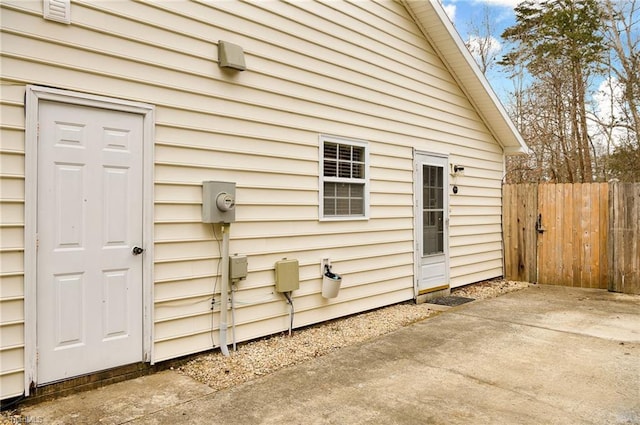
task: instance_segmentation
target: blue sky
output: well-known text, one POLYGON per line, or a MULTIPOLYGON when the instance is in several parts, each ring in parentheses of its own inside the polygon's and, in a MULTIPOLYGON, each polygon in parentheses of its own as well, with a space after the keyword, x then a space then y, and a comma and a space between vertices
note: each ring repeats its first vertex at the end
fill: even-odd
POLYGON ((474 20, 480 23, 482 19, 484 6, 488 7, 492 18, 492 24, 495 25, 497 37, 507 27, 515 23, 515 16, 514 9, 522 0, 442 0, 442 4, 449 15, 452 19, 459 33, 466 39, 466 33, 470 22, 474 20))
MULTIPOLYGON (((505 28, 515 24, 515 14, 514 9, 522 0, 441 0, 444 7, 464 41, 468 41, 469 33, 473 21, 477 27, 481 27, 483 19, 485 6, 488 9, 495 38, 496 49, 503 49, 500 37, 505 28)), ((513 85, 505 73, 501 72, 500 67, 496 66, 491 70, 486 75, 497 95, 502 99, 508 98, 509 91, 513 89, 513 85)), ((502 57, 502 53, 498 53, 498 58, 502 57)))
MULTIPOLYGON (((474 21, 477 27, 482 27, 485 6, 488 8, 492 29, 492 33, 495 38, 495 45, 498 61, 506 51, 500 36, 505 29, 515 24, 515 15, 514 8, 524 0, 440 0, 462 38, 466 42, 469 38, 469 32, 472 26, 471 22, 474 21)), ((497 64, 485 74, 494 90, 505 106, 509 103, 510 94, 514 89, 513 84, 509 77, 497 64)), ((605 84, 610 81, 602 77, 598 83, 599 87, 593 95, 594 112, 605 120, 610 116, 611 96, 605 84)), ((613 79, 614 90, 621 90, 613 79)), ((634 39, 638 39, 637 33, 634 39)))

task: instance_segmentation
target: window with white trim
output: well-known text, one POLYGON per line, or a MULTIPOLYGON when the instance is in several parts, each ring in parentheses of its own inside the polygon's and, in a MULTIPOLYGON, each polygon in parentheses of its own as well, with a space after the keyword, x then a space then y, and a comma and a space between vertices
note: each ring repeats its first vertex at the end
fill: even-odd
POLYGON ((320 139, 320 219, 362 219, 368 217, 368 195, 369 191, 368 160, 368 142, 322 135, 320 139))

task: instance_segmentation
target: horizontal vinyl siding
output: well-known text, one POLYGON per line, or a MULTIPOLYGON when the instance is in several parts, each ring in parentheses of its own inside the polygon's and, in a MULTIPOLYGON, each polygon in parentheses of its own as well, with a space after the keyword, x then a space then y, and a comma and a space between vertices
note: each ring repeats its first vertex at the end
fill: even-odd
POLYGON ((23 244, 24 218, 24 112, 22 96, 24 91, 22 87, 3 84, 0 102, 0 274, 0 398, 15 397, 24 392, 24 281, 23 244))
MULTIPOLYGON (((450 158, 451 164, 459 164, 465 167, 463 175, 450 177, 450 183, 459 186, 458 194, 450 196, 450 286, 455 287, 503 275, 501 220, 501 184, 503 173, 502 159, 492 161, 488 157, 472 158, 455 153, 450 158)), ((496 144, 495 148, 496 154, 501 154, 496 144)))
MULTIPOLYGON (((237 181, 237 222, 230 227, 230 252, 248 255, 249 277, 237 285, 237 338, 242 341, 287 329, 289 308, 281 295, 274 293, 274 263, 284 257, 300 260, 301 289, 294 293, 296 327, 413 298, 413 149, 449 155, 450 162, 466 165, 465 177, 458 177, 459 195, 451 197, 451 285, 474 282, 481 276, 501 274, 500 231, 500 181, 502 174, 502 152, 452 77, 401 5, 394 2, 255 2, 72 2, 71 26, 41 20, 41 2, 6 1, 2 5, 2 74, 11 89, 2 95, 2 246, 9 249, 11 281, 11 303, 21 302, 20 264, 23 246, 24 180, 24 85, 38 84, 143 102, 156 105, 155 149, 154 270, 154 360, 159 361, 218 346, 220 231, 201 223, 202 180, 237 181), (318 135, 322 133, 367 140, 370 153, 370 219, 362 221, 318 222, 318 135), (223 72, 216 64, 217 39, 242 45, 246 55, 247 72, 223 72), (335 271, 344 276, 340 297, 328 301, 321 297, 321 258, 331 258, 335 271)), ((16 343, 7 346, 13 358, 16 343)))

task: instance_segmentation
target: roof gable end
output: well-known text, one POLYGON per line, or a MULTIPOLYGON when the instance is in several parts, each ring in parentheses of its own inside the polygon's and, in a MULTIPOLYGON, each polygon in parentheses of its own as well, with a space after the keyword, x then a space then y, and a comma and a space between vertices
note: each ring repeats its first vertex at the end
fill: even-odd
POLYGON ((528 151, 528 147, 484 75, 481 71, 438 0, 401 0, 426 38, 430 42, 489 130, 507 154, 524 153, 528 151))

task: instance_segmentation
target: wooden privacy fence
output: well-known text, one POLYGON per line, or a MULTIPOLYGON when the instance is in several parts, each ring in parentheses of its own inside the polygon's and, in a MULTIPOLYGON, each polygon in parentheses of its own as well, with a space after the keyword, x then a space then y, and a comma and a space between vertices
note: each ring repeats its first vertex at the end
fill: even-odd
POLYGON ((507 279, 577 287, 609 289, 610 291, 640 294, 640 183, 607 183, 563 184, 509 184, 503 186, 503 230, 505 249, 505 275, 507 279))

